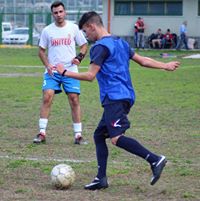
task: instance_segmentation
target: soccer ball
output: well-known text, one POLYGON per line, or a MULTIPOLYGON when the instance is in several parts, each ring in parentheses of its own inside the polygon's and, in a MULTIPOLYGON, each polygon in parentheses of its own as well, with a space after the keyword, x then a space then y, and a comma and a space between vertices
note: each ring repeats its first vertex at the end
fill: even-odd
POLYGON ((71 166, 64 164, 61 164, 54 166, 51 172, 51 181, 52 185, 58 189, 66 189, 70 188, 70 186, 74 183, 75 179, 75 173, 71 166))

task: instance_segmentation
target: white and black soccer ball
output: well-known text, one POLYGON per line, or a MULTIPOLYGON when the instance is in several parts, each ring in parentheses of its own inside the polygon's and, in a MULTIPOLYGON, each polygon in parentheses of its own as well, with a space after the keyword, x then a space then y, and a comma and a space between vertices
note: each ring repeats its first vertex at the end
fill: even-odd
POLYGON ((54 166, 51 172, 51 181, 52 185, 58 189, 66 189, 70 188, 70 186, 74 183, 75 179, 75 173, 71 166, 64 164, 61 164, 54 166))

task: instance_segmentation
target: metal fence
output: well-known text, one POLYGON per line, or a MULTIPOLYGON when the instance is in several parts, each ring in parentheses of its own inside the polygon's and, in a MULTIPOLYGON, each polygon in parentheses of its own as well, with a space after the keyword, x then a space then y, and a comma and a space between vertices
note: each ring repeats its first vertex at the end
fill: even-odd
MULTIPOLYGON (((14 29, 18 27, 28 27, 29 29, 28 35, 29 35, 28 40, 26 44, 33 45, 37 45, 39 39, 34 37, 34 33, 36 33, 40 34, 42 30, 46 25, 50 24, 53 20, 51 13, 46 11, 44 12, 34 12, 26 13, 28 12, 20 13, 0 13, 0 24, 1 26, 3 22, 7 22, 12 24, 12 28, 14 29)), ((67 20, 73 21, 74 23, 78 22, 82 14, 88 11, 89 10, 78 9, 80 10, 68 10, 67 13, 67 20)), ((0 44, 3 44, 4 40, 3 39, 3 28, 1 28, 0 31, 0 44)), ((96 11, 101 15, 102 15, 102 11, 96 11)))
POLYGON ((3 23, 10 23, 12 27, 13 30, 20 27, 28 27, 28 39, 26 43, 27 44, 32 45, 36 45, 38 40, 38 37, 35 37, 34 34, 35 33, 39 33, 35 35, 39 35, 40 34, 42 29, 51 22, 51 13, 11 13, 7 13, 5 14, 0 14, 0 25, 2 25, 0 31, 0 44, 3 44, 5 41, 3 37, 7 37, 8 36, 4 34, 3 23))

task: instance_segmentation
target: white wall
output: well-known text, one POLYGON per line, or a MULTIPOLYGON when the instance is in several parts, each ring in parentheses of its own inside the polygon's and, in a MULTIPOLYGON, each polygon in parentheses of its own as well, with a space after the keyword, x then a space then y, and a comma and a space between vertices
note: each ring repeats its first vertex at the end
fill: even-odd
MULTIPOLYGON (((172 33, 180 34, 179 33, 179 28, 183 21, 186 20, 188 21, 188 35, 191 36, 196 37, 200 37, 200 16, 198 16, 198 0, 183 0, 183 16, 140 16, 143 17, 147 28, 146 29, 145 35, 149 35, 154 32, 159 28, 160 28, 165 32, 167 28, 170 28, 172 33)), ((114 0, 112 0, 111 3, 111 33, 114 34, 121 36, 132 36, 133 34, 133 27, 136 20, 138 16, 114 16, 114 0)), ((109 1, 105 0, 103 2, 103 18, 104 24, 107 28, 107 16, 108 12, 107 3, 109 1)))

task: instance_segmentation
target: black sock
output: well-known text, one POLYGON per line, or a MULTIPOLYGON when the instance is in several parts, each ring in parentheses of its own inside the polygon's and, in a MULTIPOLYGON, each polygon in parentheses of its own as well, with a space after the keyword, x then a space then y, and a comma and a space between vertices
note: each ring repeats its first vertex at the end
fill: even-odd
POLYGON ((118 140, 116 146, 117 146, 124 149, 129 152, 138 156, 144 159, 150 163, 151 164, 157 161, 158 161, 159 158, 160 157, 155 154, 151 152, 148 150, 137 141, 135 139, 124 136, 120 136, 118 140))
POLYGON ((104 137, 98 136, 100 137, 96 137, 95 141, 96 147, 96 154, 98 165, 98 169, 97 178, 101 179, 102 178, 106 176, 107 161, 108 155, 108 150, 106 142, 106 139, 104 137))

